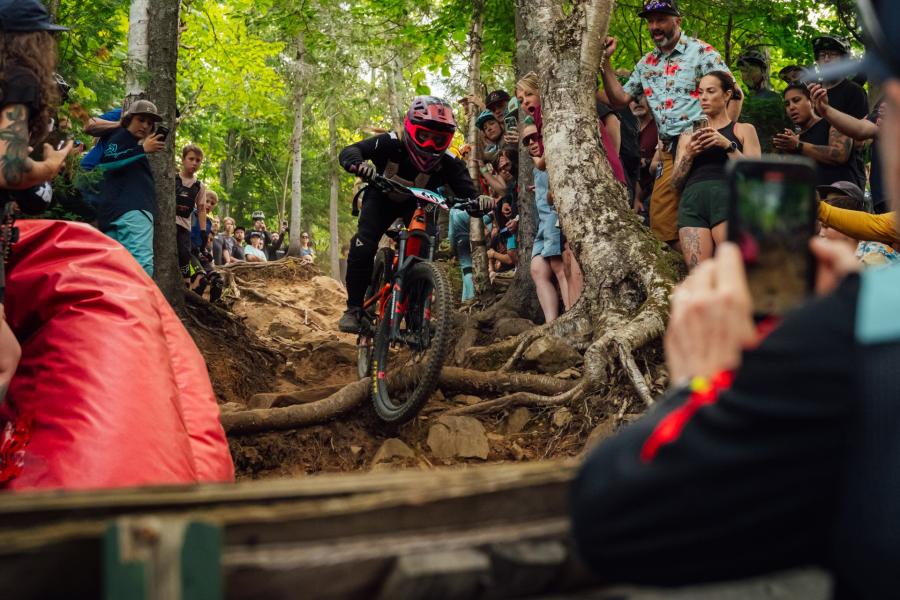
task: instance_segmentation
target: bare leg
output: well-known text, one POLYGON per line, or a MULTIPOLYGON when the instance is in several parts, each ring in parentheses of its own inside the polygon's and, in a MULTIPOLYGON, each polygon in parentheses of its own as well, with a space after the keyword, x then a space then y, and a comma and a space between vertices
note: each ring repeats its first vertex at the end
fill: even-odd
POLYGON ((572 306, 569 295, 569 284, 566 276, 564 263, 561 256, 555 256, 547 259, 551 269, 557 280, 564 307, 568 310, 572 306))
POLYGON ((558 299, 556 289, 552 281, 552 273, 549 262, 539 255, 532 258, 530 265, 530 270, 532 278, 535 284, 537 296, 545 318, 545 323, 550 323, 558 317, 559 312, 558 299))
POLYGON ((705 228, 689 227, 684 227, 679 230, 679 237, 686 264, 691 270, 704 260, 712 257, 713 251, 713 242, 711 230, 705 228))
POLYGON ((716 250, 723 242, 727 241, 727 221, 723 221, 712 228, 712 236, 716 250))

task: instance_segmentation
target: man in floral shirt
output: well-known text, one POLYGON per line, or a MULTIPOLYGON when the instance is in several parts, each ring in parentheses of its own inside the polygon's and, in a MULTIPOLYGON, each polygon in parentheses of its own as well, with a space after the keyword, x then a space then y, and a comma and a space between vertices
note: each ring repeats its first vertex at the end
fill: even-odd
MULTIPOLYGON (((650 205, 650 226, 657 238, 677 248, 677 216, 679 197, 671 182, 674 165, 674 153, 679 135, 692 129, 693 124, 701 115, 698 86, 700 78, 713 71, 731 72, 718 52, 708 44, 684 34, 681 29, 681 15, 675 0, 655 0, 646 3, 640 17, 645 18, 656 48, 648 53, 635 67, 629 80, 622 87, 609 63, 609 59, 617 47, 615 38, 608 38, 602 70, 603 84, 612 106, 617 109, 627 107, 631 101, 642 95, 646 97, 657 124, 662 145, 662 174, 656 181, 650 205)), ((743 98, 738 98, 729 104, 729 114, 734 121, 738 119, 743 98)))

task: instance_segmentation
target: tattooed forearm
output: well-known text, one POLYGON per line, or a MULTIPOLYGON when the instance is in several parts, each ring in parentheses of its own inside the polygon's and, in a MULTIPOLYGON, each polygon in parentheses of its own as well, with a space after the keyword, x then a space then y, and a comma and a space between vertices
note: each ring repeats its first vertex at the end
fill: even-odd
POLYGON ((6 124, 0 130, 0 140, 5 146, 0 153, 0 170, 7 185, 12 186, 20 184, 32 168, 32 162, 28 157, 29 142, 27 109, 21 105, 10 105, 5 107, 2 121, 6 124))
POLYGON ((680 192, 682 192, 686 183, 693 161, 689 158, 682 158, 677 159, 673 170, 672 181, 673 187, 680 192))
POLYGON ((832 127, 829 134, 829 145, 827 146, 804 144, 805 151, 804 154, 818 162, 830 165, 840 165, 846 163, 849 159, 852 147, 852 140, 832 127))

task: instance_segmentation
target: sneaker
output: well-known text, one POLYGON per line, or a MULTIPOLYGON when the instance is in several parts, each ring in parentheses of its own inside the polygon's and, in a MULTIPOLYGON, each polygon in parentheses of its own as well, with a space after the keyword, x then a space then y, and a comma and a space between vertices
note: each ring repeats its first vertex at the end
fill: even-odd
POLYGON ((345 312, 340 319, 338 323, 339 331, 346 333, 359 333, 361 326, 360 317, 361 309, 357 307, 350 307, 345 312))

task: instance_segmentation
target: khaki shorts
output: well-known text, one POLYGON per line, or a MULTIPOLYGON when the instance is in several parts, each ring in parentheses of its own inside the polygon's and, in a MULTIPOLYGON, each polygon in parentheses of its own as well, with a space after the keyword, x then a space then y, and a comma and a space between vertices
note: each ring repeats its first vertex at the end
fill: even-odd
POLYGON ((677 225, 678 217, 679 194, 671 183, 674 169, 674 156, 671 152, 662 151, 663 170, 661 176, 656 179, 651 199, 649 220, 651 230, 660 241, 667 242, 674 242, 678 240, 678 229, 677 225))

